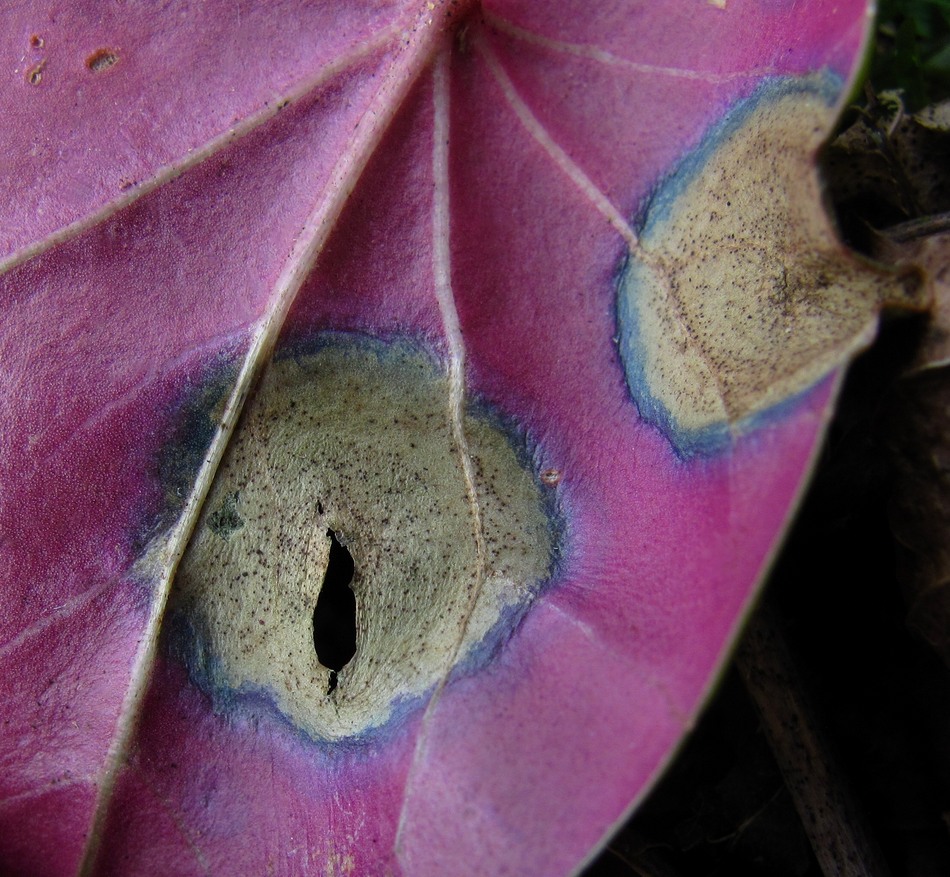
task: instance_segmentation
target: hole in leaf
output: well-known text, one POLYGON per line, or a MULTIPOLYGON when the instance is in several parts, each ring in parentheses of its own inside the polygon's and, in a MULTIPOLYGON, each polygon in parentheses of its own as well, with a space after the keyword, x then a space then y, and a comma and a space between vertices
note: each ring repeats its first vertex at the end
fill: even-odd
POLYGON ((313 621, 314 644, 318 661, 331 671, 328 694, 336 688, 337 674, 353 657, 356 649, 356 598, 349 585, 353 578, 354 562, 348 550, 341 544, 332 530, 327 530, 331 543, 327 568, 314 612, 313 621))

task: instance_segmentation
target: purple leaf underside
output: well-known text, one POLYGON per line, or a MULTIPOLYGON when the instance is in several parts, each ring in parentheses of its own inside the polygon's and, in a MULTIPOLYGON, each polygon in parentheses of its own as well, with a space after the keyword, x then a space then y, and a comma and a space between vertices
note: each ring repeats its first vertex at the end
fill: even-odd
POLYGON ((3 382, 0 662, 0 862, 5 872, 39 874, 574 874, 647 789, 696 717, 797 498, 826 421, 840 363, 873 333, 875 310, 894 284, 840 252, 821 210, 812 156, 832 123, 865 41, 865 3, 774 2, 520 3, 169 4, 136 8, 73 2, 56 12, 26 3, 4 13, 0 39, 18 66, 0 93, 4 118, 0 358, 3 382), (333 673, 313 652, 313 611, 335 543, 353 555, 357 651, 333 673))

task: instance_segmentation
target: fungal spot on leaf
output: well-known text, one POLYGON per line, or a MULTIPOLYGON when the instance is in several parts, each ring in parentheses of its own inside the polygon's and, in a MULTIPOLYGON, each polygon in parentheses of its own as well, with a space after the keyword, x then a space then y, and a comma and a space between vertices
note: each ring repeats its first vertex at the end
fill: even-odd
POLYGON ((336 687, 338 673, 352 659, 356 649, 356 598, 350 586, 354 572, 354 561, 348 550, 339 541, 333 531, 329 529, 330 548, 322 586, 313 615, 313 631, 314 645, 318 661, 330 670, 328 694, 336 687))
POLYGON ((119 60, 118 54, 113 50, 106 48, 100 48, 87 57, 85 62, 87 69, 94 73, 101 73, 113 67, 119 60))
POLYGON ((39 49, 44 47, 45 42, 43 38, 37 34, 32 34, 29 39, 29 44, 30 48, 35 49, 39 49))
POLYGON ((807 390, 872 338, 882 303, 911 304, 917 284, 862 262, 841 247, 823 207, 815 155, 835 116, 833 100, 839 89, 824 76, 770 81, 734 108, 660 188, 648 206, 637 251, 628 257, 618 284, 619 346, 629 388, 644 418, 660 426, 681 453, 716 450, 774 406, 807 390))
POLYGON ((408 344, 378 342, 347 335, 322 336, 316 352, 280 357, 269 366, 247 406, 206 500, 205 508, 177 574, 169 604, 175 648, 193 678, 222 709, 231 708, 246 694, 267 698, 282 715, 314 740, 356 739, 413 708, 454 665, 471 672, 497 652, 551 572, 556 540, 541 481, 525 464, 526 455, 492 417, 471 408, 464 416, 482 531, 477 539, 473 506, 452 425, 447 375, 426 355, 408 344), (244 525, 220 535, 238 516, 244 525))

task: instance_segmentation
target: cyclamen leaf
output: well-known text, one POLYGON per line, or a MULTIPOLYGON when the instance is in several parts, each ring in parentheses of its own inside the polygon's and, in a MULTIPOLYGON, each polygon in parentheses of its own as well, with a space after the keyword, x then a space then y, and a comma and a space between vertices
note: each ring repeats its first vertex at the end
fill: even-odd
POLYGON ((867 32, 865 2, 604 2, 369 2, 123 5, 108 10, 77 0, 52 13, 24 3, 4 12, 1 35, 19 77, 3 86, 3 394, 0 662, 0 864, 13 873, 573 874, 644 793, 695 718, 803 485, 845 358, 872 335, 879 302, 905 296, 902 285, 853 261, 835 242, 821 208, 812 157, 846 91, 867 32), (352 554, 358 625, 353 659, 334 669, 307 650, 316 600, 335 544, 352 554))

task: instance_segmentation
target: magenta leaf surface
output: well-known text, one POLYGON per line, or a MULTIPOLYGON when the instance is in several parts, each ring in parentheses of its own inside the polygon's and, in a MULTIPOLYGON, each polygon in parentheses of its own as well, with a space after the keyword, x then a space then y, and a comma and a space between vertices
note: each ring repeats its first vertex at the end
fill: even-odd
POLYGON ((822 215, 812 160, 858 63, 868 18, 865 0, 601 2, 327 2, 115 4, 71 1, 55 9, 27 2, 0 13, 6 57, 19 60, 2 88, 1 373, 0 871, 29 874, 574 874, 643 795, 697 716, 806 478, 844 357, 869 336, 884 282, 842 254, 822 215), (355 653, 332 667, 314 643, 314 615, 328 568, 346 548, 357 609, 355 653))

